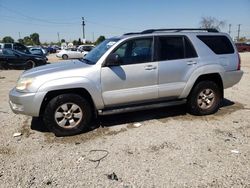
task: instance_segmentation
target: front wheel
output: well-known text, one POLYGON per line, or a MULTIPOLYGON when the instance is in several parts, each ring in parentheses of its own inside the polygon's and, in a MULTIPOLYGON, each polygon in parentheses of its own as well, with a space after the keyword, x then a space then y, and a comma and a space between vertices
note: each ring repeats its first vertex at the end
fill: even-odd
POLYGON ((26 70, 36 67, 34 66, 36 65, 34 61, 30 60, 29 59, 26 63, 25 67, 25 71, 26 70))
POLYGON ((68 55, 64 54, 63 56, 62 54, 62 59, 67 60, 68 59, 68 55))
POLYGON ((91 121, 92 114, 90 105, 88 101, 80 96, 75 94, 62 94, 52 99, 48 104, 45 110, 43 118, 45 123, 49 129, 51 131, 57 136, 68 136, 78 134, 87 129, 91 121))
POLYGON ((220 106, 222 99, 222 93, 220 89, 216 83, 212 81, 202 81, 197 84, 194 87, 189 95, 187 103, 189 112, 194 115, 208 115, 217 112, 220 107, 220 106))

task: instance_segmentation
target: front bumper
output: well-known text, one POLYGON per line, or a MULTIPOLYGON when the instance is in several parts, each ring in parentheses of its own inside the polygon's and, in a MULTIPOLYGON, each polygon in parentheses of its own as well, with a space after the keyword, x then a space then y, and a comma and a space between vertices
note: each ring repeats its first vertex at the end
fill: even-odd
POLYGON ((62 55, 60 54, 56 54, 56 57, 61 58, 62 58, 62 55))
POLYGON ((38 117, 40 112, 40 108, 44 97, 46 93, 45 92, 33 93, 24 93, 17 91, 15 88, 11 90, 9 94, 9 101, 10 107, 13 112, 17 114, 22 114, 35 117, 38 117))

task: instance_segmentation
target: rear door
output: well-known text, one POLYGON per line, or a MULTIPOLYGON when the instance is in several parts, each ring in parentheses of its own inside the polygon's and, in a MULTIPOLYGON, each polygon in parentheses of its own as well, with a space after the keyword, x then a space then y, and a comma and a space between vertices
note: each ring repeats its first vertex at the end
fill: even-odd
POLYGON ((186 85, 187 79, 188 78, 186 75, 191 72, 195 69, 198 62, 197 54, 192 44, 189 39, 185 36, 158 36, 157 39, 157 57, 159 69, 159 98, 177 98, 181 94, 183 90, 186 85))
POLYGON ((153 61, 153 37, 146 37, 144 38, 130 39, 119 46, 113 53, 119 55, 123 64, 115 66, 106 66, 102 67, 101 72, 101 76, 102 94, 104 103, 106 107, 111 106, 141 102, 142 101, 146 101, 158 98, 158 63, 153 61))

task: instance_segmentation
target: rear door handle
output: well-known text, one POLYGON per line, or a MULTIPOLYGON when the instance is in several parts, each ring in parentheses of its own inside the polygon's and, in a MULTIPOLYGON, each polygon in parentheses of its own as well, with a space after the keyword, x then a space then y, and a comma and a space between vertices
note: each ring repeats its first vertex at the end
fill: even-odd
POLYGON ((189 60, 188 62, 187 60, 187 65, 191 65, 196 64, 198 63, 194 60, 189 60))
POLYGON ((147 65, 146 67, 145 65, 145 70, 153 70, 157 68, 156 66, 151 65, 147 65))

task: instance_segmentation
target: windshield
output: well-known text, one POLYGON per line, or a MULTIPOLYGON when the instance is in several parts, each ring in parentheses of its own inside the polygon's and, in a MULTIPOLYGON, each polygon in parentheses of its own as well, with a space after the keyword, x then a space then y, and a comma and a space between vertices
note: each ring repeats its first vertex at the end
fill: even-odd
POLYGON ((121 39, 108 39, 104 41, 97 46, 86 55, 83 59, 84 62, 84 59, 86 63, 91 64, 96 64, 96 63, 108 49, 112 46, 119 40, 121 39))

